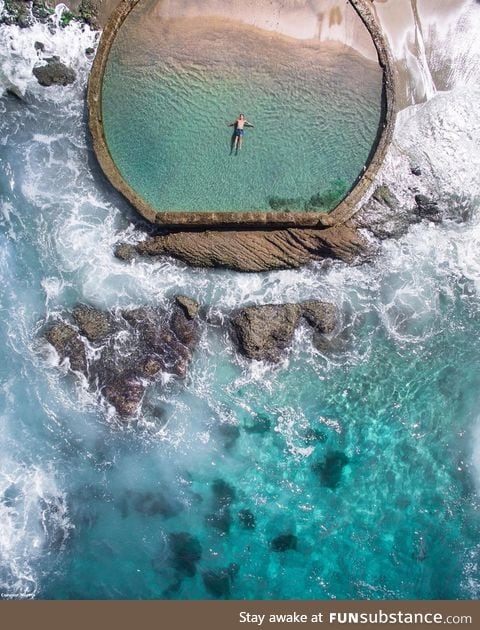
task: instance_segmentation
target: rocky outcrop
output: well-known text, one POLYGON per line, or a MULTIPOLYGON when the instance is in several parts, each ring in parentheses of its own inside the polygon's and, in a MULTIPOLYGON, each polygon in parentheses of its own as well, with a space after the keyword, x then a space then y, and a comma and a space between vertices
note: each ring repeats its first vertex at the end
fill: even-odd
POLYGON ((74 308, 72 313, 73 317, 81 331, 90 341, 96 341, 105 337, 111 331, 111 317, 106 313, 86 305, 79 305, 74 308))
POLYGON ((291 343, 296 329, 302 318, 320 334, 331 334, 338 324, 338 311, 334 305, 318 301, 309 301, 301 304, 273 304, 247 307, 240 310, 231 318, 232 336, 240 352, 245 356, 251 359, 275 362, 279 361, 283 352, 291 343))
MULTIPOLYGON (((370 248, 365 238, 350 225, 341 225, 320 229, 284 229, 274 230, 174 232, 149 238, 137 244, 135 249, 138 254, 152 256, 171 256, 192 266, 205 267, 222 267, 240 271, 253 272, 297 268, 312 261, 327 258, 341 260, 350 264, 369 256, 370 248)), ((132 252, 125 244, 118 244, 115 252, 118 258, 130 259, 132 252)))
POLYGON ((68 359, 70 363, 70 368, 74 371, 87 375, 87 363, 85 346, 77 332, 73 327, 63 323, 56 323, 46 332, 46 337, 52 346, 56 349, 61 361, 68 359))
POLYGON ((117 312, 104 312, 87 305, 79 305, 73 309, 71 317, 76 326, 62 321, 51 325, 46 333, 46 338, 56 349, 62 361, 68 359, 72 370, 84 374, 92 389, 98 389, 102 395, 116 410, 121 417, 135 414, 140 408, 148 383, 156 380, 163 371, 185 378, 193 350, 199 340, 198 307, 194 301, 184 296, 179 296, 179 301, 173 303, 172 308, 168 310, 155 307, 145 307, 117 312))
MULTIPOLYGON (((59 0, 5 0, 4 11, 4 15, 0 17, 0 23, 11 24, 15 24, 22 28, 30 27, 36 19, 41 22, 49 22, 54 29, 54 23, 52 19, 56 5, 60 4, 59 0)), ((113 6, 119 3, 121 0, 68 0, 64 3, 69 6, 63 12, 60 21, 60 26, 65 27, 73 20, 83 22, 87 24, 93 29, 99 29, 99 21, 98 16, 103 5, 113 5, 105 8, 101 13, 111 12, 113 6)))
POLYGON ((56 56, 46 59, 46 65, 34 67, 32 71, 39 84, 45 87, 49 87, 53 85, 57 85, 66 86, 72 84, 76 79, 76 74, 74 70, 61 62, 59 57, 56 56))

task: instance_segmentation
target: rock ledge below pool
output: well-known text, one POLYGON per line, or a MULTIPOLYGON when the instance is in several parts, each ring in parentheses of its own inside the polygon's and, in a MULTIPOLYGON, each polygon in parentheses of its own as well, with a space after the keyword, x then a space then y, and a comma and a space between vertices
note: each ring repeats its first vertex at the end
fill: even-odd
POLYGON ((298 268, 310 262, 325 259, 337 259, 351 264, 368 258, 371 254, 369 242, 352 226, 346 224, 320 229, 314 229, 238 230, 218 230, 173 232, 152 237, 133 245, 118 243, 114 252, 117 258, 128 261, 136 254, 143 256, 169 256, 175 258, 192 266, 210 268, 221 267, 244 272, 256 272, 298 268))

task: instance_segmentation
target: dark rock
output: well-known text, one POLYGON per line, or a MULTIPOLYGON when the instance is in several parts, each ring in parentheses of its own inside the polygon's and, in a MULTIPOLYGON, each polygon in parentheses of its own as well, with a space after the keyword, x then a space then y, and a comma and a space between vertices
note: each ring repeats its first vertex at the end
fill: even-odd
POLYGON ((235 499, 236 493, 235 488, 220 478, 213 481, 212 487, 212 491, 214 496, 214 500, 216 508, 222 508, 230 506, 235 499))
POLYGON ((332 333, 338 325, 339 315, 335 306, 329 303, 313 300, 298 304, 287 304, 255 306, 243 308, 231 318, 232 336, 240 352, 249 358, 274 362, 279 361, 283 352, 291 343, 297 326, 302 316, 318 333, 325 334, 332 333))
POLYGON ((134 377, 129 377, 121 377, 113 381, 103 389, 103 393, 106 399, 116 410, 122 416, 128 416, 136 413, 141 403, 145 390, 145 385, 139 380, 134 377))
POLYGON ((84 335, 91 341, 97 341, 103 338, 111 332, 111 321, 109 315, 95 308, 84 305, 78 305, 73 310, 72 315, 84 335))
MULTIPOLYGON (((95 49, 91 47, 87 47, 85 50, 85 54, 88 56, 90 56, 94 55, 95 51, 95 49)), ((132 249, 134 249, 133 247, 132 245, 132 249)))
POLYGON ((184 313, 187 318, 191 320, 196 318, 198 314, 199 309, 199 305, 196 301, 191 298, 181 295, 176 295, 175 300, 176 304, 180 306, 184 313))
POLYGON ((284 552, 290 550, 297 550, 298 538, 293 534, 289 533, 280 535, 271 540, 270 545, 271 550, 275 552, 284 552))
POLYGON ((241 509, 238 514, 239 521, 241 525, 244 529, 253 530, 256 526, 255 517, 251 510, 247 509, 241 509))
POLYGON ((312 467, 313 471, 317 474, 321 481, 322 485, 332 489, 336 488, 340 482, 343 470, 343 468, 349 463, 349 459, 342 451, 334 451, 329 453, 328 453, 324 461, 316 463, 312 467))
POLYGON ((94 352, 88 366, 88 372, 85 346, 79 333, 71 326, 56 323, 45 335, 57 350, 62 360, 68 357, 73 370, 80 371, 88 376, 91 389, 99 388, 106 400, 123 416, 135 414, 141 404, 148 381, 154 381, 160 372, 168 372, 184 378, 198 335, 187 328, 197 323, 187 318, 179 305, 175 306, 176 314, 182 321, 182 329, 163 308, 145 307, 117 312, 104 312, 85 305, 78 305, 72 314, 82 333, 94 344, 102 343, 101 352, 94 352))
MULTIPOLYGON (((171 330, 169 326, 174 326, 176 322, 169 322, 165 312, 159 309, 145 307, 121 312, 123 316, 135 330, 142 346, 149 352, 149 356, 155 359, 161 365, 161 369, 181 377, 185 377, 188 365, 191 359, 190 348, 180 341, 176 333, 180 334, 179 329, 171 330)), ((192 340, 191 347, 195 344, 192 340)))
POLYGON ((36 40, 34 44, 35 50, 42 52, 45 50, 45 45, 41 42, 36 40))
POLYGON ((230 511, 230 506, 235 499, 236 493, 234 487, 221 479, 215 479, 212 484, 213 502, 213 513, 207 515, 206 520, 207 523, 218 530, 223 534, 228 534, 230 530, 232 519, 230 511))
POLYGON ((162 598, 165 599, 170 599, 179 592, 182 584, 182 580, 176 580, 167 587, 162 593, 162 598))
POLYGON ((154 378, 162 369, 162 363, 154 357, 147 357, 145 361, 140 365, 139 369, 139 373, 147 378, 154 378))
POLYGON ((48 0, 33 0, 32 5, 32 13, 35 18, 44 24, 54 12, 53 8, 49 4, 48 0))
POLYGON ((302 315, 312 327, 322 334, 329 334, 334 331, 338 324, 339 318, 337 308, 332 304, 320 301, 308 301, 301 304, 302 311, 302 315))
POLYGON ((188 349, 193 348, 199 342, 200 332, 196 318, 199 310, 199 306, 195 301, 183 296, 177 296, 175 299, 175 304, 170 322, 171 328, 179 341, 188 349))
POLYGON ((421 219, 425 218, 435 222, 441 221, 440 210, 437 202, 422 194, 418 194, 415 196, 416 208, 416 213, 421 219))
POLYGON ((240 430, 238 426, 231 424, 223 423, 217 426, 217 431, 219 435, 225 449, 230 450, 235 444, 237 440, 240 436, 240 430))
MULTIPOLYGON (((134 258, 136 251, 134 246, 130 244, 126 243, 120 243, 115 246, 114 252, 114 256, 119 259, 124 261, 129 262, 134 258)), ((92 50, 94 49, 89 49, 92 50)))
POLYGON ((244 424, 244 428, 247 433, 260 434, 264 434, 270 431, 271 427, 271 420, 266 414, 261 413, 246 417, 244 424))
POLYGON ((273 362, 279 361, 283 350, 287 348, 291 342, 301 314, 301 307, 296 304, 285 304, 283 305, 270 305, 246 307, 238 312, 231 320, 234 334, 234 338, 240 351, 248 358, 273 362))
POLYGON ((221 534, 225 535, 229 534, 232 522, 232 518, 230 510, 228 507, 217 510, 219 511, 212 513, 207 515, 205 520, 207 524, 213 527, 218 530, 221 534))
POLYGON ((76 74, 74 70, 60 61, 58 57, 53 57, 46 60, 47 64, 46 65, 33 68, 33 73, 40 85, 47 87, 54 85, 59 85, 66 86, 72 84, 76 79, 76 74))
POLYGON ((239 566, 232 562, 227 568, 223 568, 215 571, 213 570, 203 572, 202 575, 203 580, 206 591, 215 598, 230 598, 232 583, 239 571, 239 566))
POLYGON ((175 516, 179 513, 180 509, 179 505, 171 501, 161 492, 145 492, 136 494, 133 503, 134 509, 141 514, 148 516, 154 516, 159 515, 168 518, 175 516))
POLYGON ((61 323, 56 323, 46 332, 46 338, 54 347, 59 355, 61 360, 68 358, 70 362, 70 366, 73 371, 80 372, 85 375, 87 374, 87 363, 85 347, 80 337, 75 329, 68 325, 61 323))
POLYGON ((96 30, 99 28, 98 17, 98 4, 97 0, 81 0, 78 11, 79 17, 82 18, 85 23, 89 24, 92 29, 96 30))
POLYGON ((378 187, 373 194, 373 199, 380 203, 385 205, 392 209, 398 206, 398 201, 395 196, 391 191, 389 187, 384 185, 378 187))
POLYGON ((411 173, 417 177, 422 175, 422 172, 420 168, 421 167, 415 166, 411 168, 411 173))
POLYGON ((171 557, 171 564, 176 571, 185 576, 192 577, 196 575, 196 567, 202 556, 202 548, 198 539, 187 532, 171 533, 169 537, 169 542, 171 557))

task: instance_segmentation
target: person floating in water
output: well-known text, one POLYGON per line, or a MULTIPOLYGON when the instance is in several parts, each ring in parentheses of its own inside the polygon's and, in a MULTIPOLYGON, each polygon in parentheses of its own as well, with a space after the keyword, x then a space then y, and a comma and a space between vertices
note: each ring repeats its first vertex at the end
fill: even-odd
POLYGON ((244 129, 247 127, 254 127, 254 125, 248 122, 245 117, 243 113, 240 113, 238 118, 227 126, 234 127, 234 132, 232 138, 231 149, 231 153, 235 148, 235 152, 242 148, 242 144, 244 133, 244 129))

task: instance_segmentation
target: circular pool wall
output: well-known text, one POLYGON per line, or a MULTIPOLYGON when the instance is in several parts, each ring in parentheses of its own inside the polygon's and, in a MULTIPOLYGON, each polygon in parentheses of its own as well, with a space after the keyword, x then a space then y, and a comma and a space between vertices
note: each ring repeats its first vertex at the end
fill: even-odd
POLYGON ((273 0, 267 3, 256 0, 124 0, 112 15, 102 35, 89 82, 89 114, 94 147, 101 166, 113 185, 151 222, 170 226, 259 225, 313 226, 342 221, 349 217, 380 165, 393 130, 394 93, 389 51, 367 3, 363 0, 273 0), (232 144, 234 127, 228 127, 242 110, 254 126, 245 130, 244 145, 238 152, 232 144))

